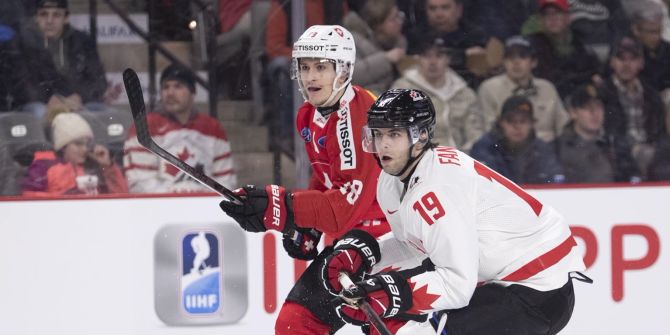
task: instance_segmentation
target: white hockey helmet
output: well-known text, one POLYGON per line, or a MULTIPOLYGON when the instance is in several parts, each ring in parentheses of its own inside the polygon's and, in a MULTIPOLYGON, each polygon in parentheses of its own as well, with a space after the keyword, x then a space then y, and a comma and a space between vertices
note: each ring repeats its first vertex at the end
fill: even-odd
POLYGON ((332 60, 335 64, 336 76, 333 83, 333 91, 323 106, 329 106, 333 101, 338 92, 345 88, 351 81, 353 74, 356 55, 356 49, 353 37, 349 31, 343 27, 338 25, 315 25, 308 28, 293 45, 291 71, 291 79, 297 80, 303 97, 307 100, 307 96, 300 78, 299 58, 312 58, 332 60), (338 82, 342 76, 347 76, 346 80, 343 84, 338 86, 338 82))

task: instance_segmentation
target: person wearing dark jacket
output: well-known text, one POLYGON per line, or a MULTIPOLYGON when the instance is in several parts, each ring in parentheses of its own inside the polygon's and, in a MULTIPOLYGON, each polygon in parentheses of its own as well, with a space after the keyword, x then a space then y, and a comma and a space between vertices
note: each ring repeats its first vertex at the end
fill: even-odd
POLYGON ((22 36, 25 43, 35 49, 47 50, 57 71, 66 78, 72 90, 79 95, 84 103, 91 102, 103 102, 107 89, 107 83, 104 70, 93 39, 86 33, 72 28, 68 23, 68 0, 39 0, 34 22, 30 22, 24 27, 22 36))
POLYGON ((666 116, 663 103, 659 94, 654 88, 639 78, 640 72, 644 66, 641 44, 630 37, 624 37, 614 46, 612 55, 610 59, 611 75, 600 87, 600 92, 605 108, 605 129, 607 133, 626 137, 631 144, 633 157, 638 164, 643 177, 654 154, 656 143, 667 134, 665 121, 666 116))
POLYGON ((589 84, 580 87, 567 97, 566 101, 571 119, 560 136, 555 141, 556 151, 564 172, 566 183, 585 183, 640 182, 639 172, 636 164, 631 155, 631 148, 625 137, 605 133, 604 126, 604 106, 598 95, 596 88, 589 84))
POLYGON ((561 97, 565 97, 576 87, 591 82, 593 76, 597 74, 601 68, 601 64, 595 56, 588 53, 580 41, 576 39, 570 28, 570 8, 567 0, 539 0, 539 16, 542 30, 527 36, 535 51, 537 63, 534 73, 539 78, 547 79, 554 84, 561 97))
POLYGON ((536 137, 533 131, 533 107, 529 100, 522 96, 512 96, 505 101, 501 114, 494 128, 477 141, 472 147, 471 156, 514 182, 521 184, 532 184, 561 183, 564 178, 563 173, 552 146, 536 137))
POLYGON ((502 43, 497 38, 490 36, 477 26, 463 20, 463 0, 426 0, 425 4, 426 22, 410 30, 407 34, 408 46, 407 50, 408 54, 420 54, 419 42, 425 35, 436 34, 443 39, 450 50, 450 66, 473 87, 477 87, 487 74, 481 73, 477 74, 473 70, 478 67, 472 64, 481 62, 488 64, 476 72, 484 71, 488 67, 496 67, 502 62, 492 51, 489 55, 488 44, 498 44, 502 50, 502 43))

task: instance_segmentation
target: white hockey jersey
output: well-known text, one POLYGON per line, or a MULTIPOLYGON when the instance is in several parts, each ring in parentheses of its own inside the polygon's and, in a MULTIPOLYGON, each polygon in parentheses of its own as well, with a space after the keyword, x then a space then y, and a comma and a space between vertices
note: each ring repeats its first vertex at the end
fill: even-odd
POLYGON ((552 208, 541 203, 518 186, 464 153, 448 146, 426 151, 409 179, 406 190, 401 179, 382 172, 378 181, 377 198, 392 228, 396 243, 382 243, 382 262, 388 266, 389 259, 384 256, 390 253, 398 264, 402 263, 398 255, 424 254, 435 264, 435 271, 425 272, 410 278, 410 284, 413 290, 413 306, 410 312, 424 313, 436 310, 461 308, 467 305, 477 285, 488 283, 497 283, 502 285, 519 284, 543 291, 559 288, 567 282, 569 272, 584 270, 582 254, 562 216, 552 208), (412 251, 403 253, 398 250, 399 245, 412 251))
MULTIPOLYGON (((230 188, 236 187, 236 176, 229 143, 224 130, 218 120, 201 113, 194 113, 186 124, 181 124, 172 117, 166 114, 154 112, 146 114, 150 133, 157 144, 174 155, 213 178, 224 186, 230 188)), ((142 147, 136 138, 136 130, 134 126, 130 129, 124 148, 124 169, 131 193, 172 193, 195 192, 210 192, 209 189, 157 156, 142 147)))

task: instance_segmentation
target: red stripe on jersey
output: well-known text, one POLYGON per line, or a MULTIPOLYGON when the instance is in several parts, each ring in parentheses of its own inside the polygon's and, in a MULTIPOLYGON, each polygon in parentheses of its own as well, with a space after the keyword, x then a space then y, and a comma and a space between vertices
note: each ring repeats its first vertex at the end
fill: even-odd
POLYGON ((214 161, 216 161, 228 158, 232 155, 231 154, 229 151, 228 153, 226 153, 222 155, 218 156, 214 158, 214 161))
POLYGON ((155 166, 146 165, 140 164, 136 164, 132 163, 134 164, 130 164, 124 169, 127 170, 137 169, 142 170, 149 170, 154 171, 159 169, 155 166))
POLYGON ((552 266, 568 255, 573 246, 577 245, 572 235, 555 248, 536 258, 514 272, 503 278, 504 281, 519 281, 527 279, 552 266))
POLYGON ((126 155, 133 152, 149 152, 148 150, 142 147, 129 147, 131 148, 126 148, 124 151, 124 155, 126 155))
POLYGON ((226 170, 219 172, 217 172, 213 174, 214 177, 218 177, 228 175, 234 173, 234 169, 228 169, 230 170, 226 170))

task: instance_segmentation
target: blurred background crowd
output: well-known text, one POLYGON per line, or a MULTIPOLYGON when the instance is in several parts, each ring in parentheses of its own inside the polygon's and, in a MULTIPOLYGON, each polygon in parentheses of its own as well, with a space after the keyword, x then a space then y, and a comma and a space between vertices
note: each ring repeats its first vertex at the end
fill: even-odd
POLYGON ((294 172, 301 161, 293 114, 301 102, 289 75, 292 43, 305 27, 317 24, 340 24, 352 32, 358 50, 353 82, 378 95, 390 88, 418 88, 432 97, 438 119, 436 142, 461 149, 518 184, 637 183, 670 180, 670 24, 668 0, 230 0, 4 0, 0 2, 0 196, 50 196, 69 194, 98 194, 200 192, 206 189, 142 148, 137 141, 119 73, 130 65, 140 72, 148 99, 152 129, 160 145, 231 189, 244 184, 280 183, 300 186, 294 172), (141 42, 104 42, 102 37, 125 35, 141 38, 141 42), (127 30, 109 29, 109 22, 123 22, 127 30))

